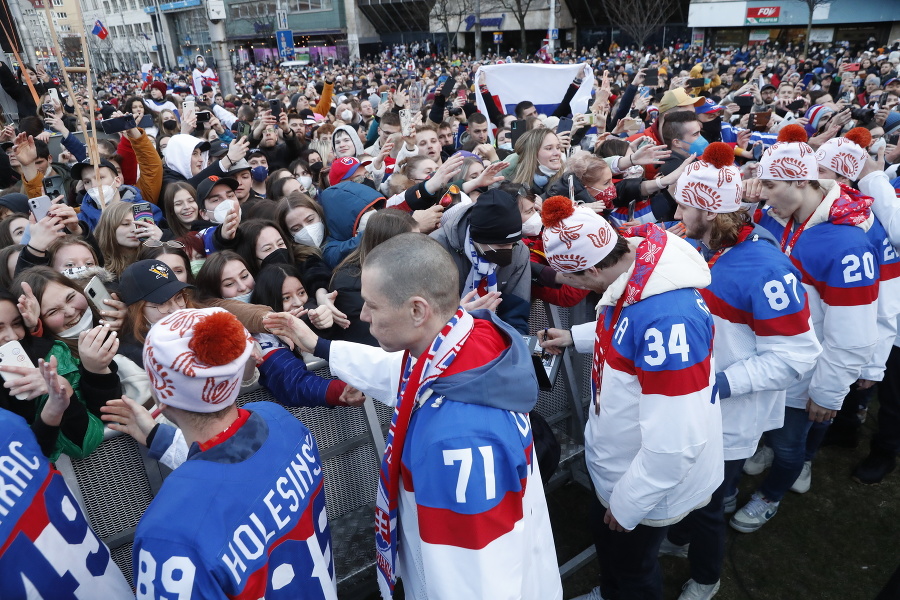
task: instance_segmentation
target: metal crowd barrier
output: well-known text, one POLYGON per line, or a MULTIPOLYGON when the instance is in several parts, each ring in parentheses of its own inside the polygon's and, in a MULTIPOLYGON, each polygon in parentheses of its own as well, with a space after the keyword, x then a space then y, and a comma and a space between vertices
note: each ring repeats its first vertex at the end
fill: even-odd
MULTIPOLYGON (((363 408, 286 408, 312 431, 319 446, 324 469, 326 503, 330 522, 337 579, 341 597, 356 597, 374 589, 374 506, 379 466, 393 409, 367 399, 363 408)), ((131 546, 137 523, 170 471, 147 456, 146 450, 128 436, 107 430, 105 440, 95 452, 80 461, 61 456, 57 464, 97 533, 110 548, 113 558, 128 580, 132 584, 131 546)), ((541 392, 536 409, 549 423, 562 448, 559 468, 546 486, 548 492, 572 480, 590 488, 583 461, 583 434, 590 374, 590 359, 567 351, 552 390, 541 392)), ((529 322, 533 333, 547 327, 565 328, 588 319, 585 306, 563 309, 535 301, 529 322)), ((238 404, 274 399, 265 387, 242 392, 238 404)), ((564 577, 590 560, 590 548, 560 567, 564 577)), ((308 364, 310 370, 326 378, 332 378, 326 362, 319 361, 308 364)))

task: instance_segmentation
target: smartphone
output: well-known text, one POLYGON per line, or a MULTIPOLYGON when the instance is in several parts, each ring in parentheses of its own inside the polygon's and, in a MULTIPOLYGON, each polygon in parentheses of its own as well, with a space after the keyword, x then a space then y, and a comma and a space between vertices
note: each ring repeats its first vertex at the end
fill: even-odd
POLYGON ((49 88, 48 93, 49 96, 59 103, 62 104, 58 91, 56 88, 49 88))
POLYGON ((457 94, 460 99, 464 101, 467 101, 468 97, 467 89, 461 88, 457 90, 457 94))
MULTIPOLYGON (((13 340, 1 346, 0 347, 0 365, 28 368, 36 368, 31 360, 18 340, 13 340)), ((0 371, 0 375, 4 381, 11 381, 23 377, 23 375, 8 372, 4 371, 0 371)), ((23 400, 27 399, 27 393, 23 393, 15 396, 18 400, 23 400)))
POLYGON ((792 111, 795 111, 799 109, 802 109, 805 104, 804 100, 799 99, 787 104, 787 108, 792 111))
POLYGON ((752 148, 753 161, 760 161, 763 151, 763 143, 755 143, 752 148))
POLYGON ((763 132, 767 130, 772 113, 772 111, 765 111, 767 112, 752 113, 750 116, 749 128, 753 131, 759 131, 763 132))
POLYGON ((386 92, 381 92, 381 102, 385 102, 384 103, 388 102, 389 96, 389 92, 385 91, 386 92))
POLYGON ((64 182, 61 175, 54 175, 43 178, 43 188, 46 195, 51 198, 51 199, 61 195, 65 195, 64 182))
POLYGON ((645 74, 644 85, 650 87, 657 87, 659 83, 659 68, 649 68, 645 70, 645 74))
POLYGON ((201 111, 196 114, 196 121, 199 125, 199 123, 210 122, 212 115, 210 111, 201 111))
POLYGON ((525 133, 526 129, 526 120, 521 119, 511 122, 510 127, 510 141, 513 147, 514 148, 518 139, 521 135, 525 133))
POLYGON ((112 300, 112 297, 98 276, 94 276, 84 288, 85 295, 97 311, 107 311, 112 308, 105 304, 103 300, 112 300))
POLYGON ((695 88, 704 86, 705 80, 704 78, 692 78, 687 80, 686 87, 695 88))
POLYGON ((752 109, 753 105, 755 101, 753 96, 747 95, 739 95, 734 98, 735 102, 739 108, 738 114, 742 116, 749 113, 752 109))
POLYGON ((445 98, 450 98, 451 95, 456 82, 454 79, 444 76, 445 78, 440 94, 445 98))
POLYGON ((415 113, 409 109, 401 109, 399 113, 401 124, 401 132, 404 137, 412 135, 415 116, 415 113))
POLYGON ((585 115, 587 123, 592 126, 595 125, 596 116, 594 113, 590 113, 585 115))
POLYGON ((148 202, 135 202, 132 206, 133 217, 135 222, 145 222, 150 224, 154 224, 154 221, 150 203, 148 202))
POLYGON ((52 205, 52 199, 47 195, 37 197, 28 199, 29 209, 34 216, 36 221, 39 221, 46 216, 52 205))
POLYGON ((638 90, 639 95, 643 97, 646 97, 650 95, 650 88, 646 86, 640 86, 638 90))
POLYGON ((135 119, 132 114, 126 114, 128 115, 101 120, 100 124, 104 133, 111 134, 123 132, 137 127, 135 119))
POLYGON ((558 125, 556 129, 557 134, 561 133, 570 132, 573 126, 573 119, 566 117, 562 117, 559 121, 558 125))
POLYGON ((272 99, 274 100, 269 100, 269 105, 273 116, 278 117, 281 115, 283 109, 280 101, 276 99, 272 99))
POLYGON ((189 111, 194 111, 195 109, 195 101, 192 99, 188 100, 185 100, 182 104, 182 110, 185 114, 189 111))
POLYGON ((860 68, 860 63, 850 63, 846 65, 844 70, 847 72, 858 72, 860 68))

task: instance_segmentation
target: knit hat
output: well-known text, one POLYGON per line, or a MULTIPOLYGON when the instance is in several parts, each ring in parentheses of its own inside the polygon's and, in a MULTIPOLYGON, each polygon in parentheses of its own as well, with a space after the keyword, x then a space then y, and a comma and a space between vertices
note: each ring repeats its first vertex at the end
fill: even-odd
POLYGON ((470 233, 473 241, 482 244, 504 244, 516 242, 522 238, 522 220, 517 199, 510 194, 499 189, 491 189, 478 197, 478 201, 473 205, 468 214, 469 219, 470 233))
POLYGON ((147 335, 143 353, 143 362, 157 400, 161 403, 191 412, 202 413, 216 412, 234 403, 239 393, 243 371, 252 349, 252 338, 235 316, 221 308, 183 309, 171 314, 154 324, 147 335))
POLYGON ((159 81, 154 81, 149 85, 153 89, 157 89, 165 96, 167 92, 167 86, 165 82, 159 81))
POLYGON ((900 113, 895 110, 891 110, 887 116, 883 128, 886 136, 890 136, 900 130, 900 113))
MULTIPOLYGON (((607 257, 616 245, 619 236, 607 220, 588 208, 576 207, 569 198, 562 196, 554 196, 543 202, 541 214, 544 227, 542 236, 545 256, 550 266, 559 272, 570 273, 582 271, 595 265, 607 257)), ((480 196, 476 205, 482 201, 480 196)))
POLYGON ((808 124, 805 129, 808 134, 814 134, 818 129, 822 118, 834 112, 832 108, 827 107, 823 105, 813 105, 806 111, 805 116, 808 120, 808 124))
POLYGON ((858 181, 868 158, 866 149, 872 142, 871 133, 866 129, 859 126, 850 130, 845 136, 830 139, 821 145, 814 157, 821 166, 829 169, 853 181, 858 181))
POLYGON ((792 124, 784 127, 779 133, 778 142, 767 149, 759 161, 757 168, 757 178, 765 180, 779 180, 783 181, 806 180, 818 180, 818 166, 813 149, 806 143, 808 138, 802 126, 792 124))
POLYGON ((700 159, 689 165, 678 179, 674 196, 677 203, 715 213, 728 213, 735 212, 741 208, 741 201, 743 196, 740 171, 734 164, 734 154, 732 148, 723 142, 714 142, 707 147, 700 159))

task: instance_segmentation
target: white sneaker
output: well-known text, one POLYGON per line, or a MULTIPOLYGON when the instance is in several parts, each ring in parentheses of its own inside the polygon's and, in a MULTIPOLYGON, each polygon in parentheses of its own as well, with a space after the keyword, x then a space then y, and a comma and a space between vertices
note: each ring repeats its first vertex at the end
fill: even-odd
POLYGON ((658 556, 673 556, 683 558, 687 558, 690 544, 688 544, 681 546, 675 544, 671 542, 666 538, 664 538, 659 550, 658 556))
POLYGON ((587 594, 582 595, 572 599, 573 600, 604 600, 600 592, 600 587, 598 586, 594 588, 587 594))
POLYGON ((766 446, 762 446, 752 457, 746 460, 743 469, 744 473, 751 475, 758 475, 770 467, 774 460, 774 451, 770 448, 766 446))
POLYGON ((809 491, 811 486, 811 461, 805 461, 802 470, 800 474, 790 489, 792 491, 799 494, 803 494, 809 491))
POLYGON ((755 492, 748 503, 734 514, 729 523, 732 528, 743 533, 749 533, 754 532, 760 528, 772 518, 777 513, 780 502, 769 501, 758 492, 755 492))
POLYGON ((720 586, 720 581, 713 584, 700 584, 691 579, 683 586, 681 595, 678 600, 708 600, 714 597, 717 593, 720 586))

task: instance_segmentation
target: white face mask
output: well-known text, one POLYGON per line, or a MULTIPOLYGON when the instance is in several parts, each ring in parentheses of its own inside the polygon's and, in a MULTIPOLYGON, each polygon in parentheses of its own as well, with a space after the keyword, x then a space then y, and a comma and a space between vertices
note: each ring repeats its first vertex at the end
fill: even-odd
POLYGON ((93 319, 92 312, 88 309, 86 309, 78 323, 72 327, 59 333, 58 336, 62 338, 71 339, 76 339, 84 331, 86 331, 92 327, 93 319))
POLYGON ((211 221, 214 223, 221 224, 225 223, 228 213, 237 202, 233 200, 226 200, 215 207, 211 221))
POLYGON ((376 212, 373 210, 369 210, 363 214, 359 222, 357 233, 362 234, 366 228, 369 218, 376 212))
POLYGON ((522 225, 522 234, 525 236, 536 236, 540 234, 542 226, 541 215, 535 211, 522 225))
POLYGON ((878 152, 886 146, 886 141, 884 137, 881 137, 868 148, 868 153, 873 157, 877 156, 878 152))
MULTIPOLYGON (((107 204, 111 202, 116 192, 115 186, 110 185, 102 185, 103 193, 103 204, 107 204)), ((92 187, 86 191, 96 204, 100 205, 100 192, 98 187, 92 187)))
POLYGON ((203 70, 205 67, 205 62, 203 61, 197 61, 197 65, 198 69, 203 70))
POLYGON ((318 222, 306 226, 293 234, 293 238, 296 243, 316 248, 319 248, 324 238, 324 223, 318 222))
POLYGON ((304 190, 309 190, 312 186, 312 180, 311 176, 307 175, 302 175, 295 178, 304 190))
POLYGON ((341 120, 348 122, 351 120, 353 116, 353 112, 349 109, 345 109, 341 114, 341 120))
POLYGON ((538 164, 538 168, 541 174, 546 175, 544 176, 550 177, 556 174, 557 170, 551 168, 541 164, 538 164))
POLYGON ((251 297, 253 293, 253 291, 251 291, 244 294, 231 298, 232 300, 236 300, 245 303, 249 303, 251 297))

